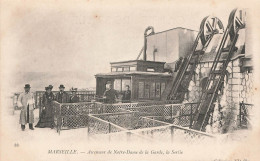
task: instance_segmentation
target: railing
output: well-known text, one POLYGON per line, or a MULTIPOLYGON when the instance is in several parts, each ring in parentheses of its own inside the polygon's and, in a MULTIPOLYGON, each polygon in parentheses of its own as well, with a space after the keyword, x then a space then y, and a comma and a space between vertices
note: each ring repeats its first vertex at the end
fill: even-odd
POLYGON ((250 112, 252 109, 254 105, 252 104, 244 103, 243 100, 240 104, 239 113, 239 126, 242 128, 248 128, 250 124, 250 112))
MULTIPOLYGON (((77 95, 79 98, 79 102, 89 102, 94 99, 95 99, 95 91, 77 91, 77 95)), ((45 92, 46 91, 36 91, 35 94, 35 104, 37 108, 43 107, 42 106, 42 97, 45 92)), ((72 93, 71 91, 70 91, 66 91, 71 97, 72 93)), ((60 91, 53 91, 53 94, 55 95, 60 91)))
MULTIPOLYGON (((82 102, 90 102, 90 101, 95 99, 95 91, 78 91, 77 94, 78 98, 79 96, 79 101, 82 102)), ((46 91, 37 91, 34 93, 35 101, 35 107, 40 109, 41 110, 40 108, 42 107, 42 97, 45 92, 46 91)), ((20 93, 15 93, 13 97, 12 96, 13 102, 14 111, 15 110, 19 110, 19 108, 17 106, 18 96, 19 98, 20 93)), ((70 95, 72 95, 71 91, 65 91, 70 95)), ((57 91, 53 91, 54 96, 55 94, 59 92, 57 91)))
MULTIPOLYGON (((170 124, 168 125, 155 127, 149 128, 132 130, 131 133, 133 134, 137 134, 153 140, 155 141, 164 142, 173 142, 192 143, 202 143, 202 141, 206 141, 214 139, 215 137, 216 136, 212 135, 202 132, 197 131, 179 126, 170 124)), ((158 123, 162 123, 163 125, 163 122, 156 122, 158 123)))
POLYGON ((103 120, 97 117, 90 115, 88 117, 88 135, 99 134, 104 134, 118 132, 122 131, 126 131, 128 129, 125 129, 115 124, 108 121, 103 120))
POLYGON ((214 136, 209 134, 197 131, 176 125, 172 124, 175 122, 166 122, 167 118, 181 119, 181 117, 187 115, 189 119, 192 118, 193 112, 196 107, 196 103, 190 104, 176 104, 164 105, 142 106, 133 108, 133 106, 126 104, 120 105, 118 104, 110 105, 93 102, 94 103, 78 103, 74 104, 68 103, 61 104, 53 101, 53 106, 55 110, 54 119, 54 124, 59 134, 62 129, 68 129, 84 127, 88 127, 88 136, 93 139, 97 139, 107 141, 117 141, 121 140, 126 141, 140 141, 144 142, 163 141, 169 142, 184 141, 189 143, 198 142, 202 142, 202 140, 206 140, 214 138, 214 136), (125 109, 122 107, 128 107, 125 109), (175 115, 179 113, 181 115, 175 115))
POLYGON ((111 113, 116 113, 125 111, 127 110, 115 107, 114 107, 108 104, 103 104, 94 102, 90 102, 70 103, 61 103, 61 104, 55 101, 53 101, 52 106, 53 104, 54 112, 55 110, 54 115, 55 127, 60 134, 60 130, 67 129, 72 129, 76 128, 87 127, 88 125, 88 118, 89 114, 111 113))
POLYGON ((129 130, 141 128, 148 127, 148 122, 145 126, 142 121, 144 121, 144 117, 146 117, 146 121, 151 118, 154 120, 161 121, 166 123, 178 125, 183 126, 191 126, 192 120, 197 103, 177 104, 170 104, 162 105, 158 103, 160 105, 156 105, 148 106, 151 104, 135 104, 130 103, 116 104, 104 104, 96 102, 67 103, 60 104, 54 101, 53 105, 55 110, 56 127, 58 131, 65 129, 71 129, 75 128, 86 127, 88 123, 88 115, 91 114, 96 117, 101 119, 115 124, 119 126, 129 130))
MULTIPOLYGON (((130 130, 125 131, 123 130, 119 132, 107 134, 107 135, 94 136, 94 139, 97 139, 102 141, 117 142, 129 142, 136 143, 134 142, 143 143, 175 143, 180 142, 182 145, 183 143, 192 144, 209 143, 209 141, 215 141, 216 137, 213 135, 198 131, 186 128, 179 126, 166 123, 151 119, 143 118, 152 123, 149 124, 157 124, 161 126, 151 126, 146 128, 130 130)), ((92 138, 91 134, 89 137, 92 138)))
POLYGON ((173 104, 157 105, 147 106, 131 108, 127 108, 128 110, 142 112, 140 113, 144 113, 148 114, 146 116, 152 117, 154 119, 169 123, 186 127, 191 127, 192 125, 192 121, 195 114, 195 111, 197 107, 198 103, 187 103, 185 104, 173 104))

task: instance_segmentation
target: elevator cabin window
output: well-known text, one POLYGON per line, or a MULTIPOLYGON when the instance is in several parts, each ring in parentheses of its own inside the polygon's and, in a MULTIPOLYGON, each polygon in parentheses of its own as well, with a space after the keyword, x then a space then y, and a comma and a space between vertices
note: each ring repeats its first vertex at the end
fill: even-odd
POLYGON ((126 89, 126 85, 128 85, 131 89, 131 83, 130 79, 115 79, 114 82, 114 89, 119 92, 125 91, 126 89))
POLYGON ((161 95, 165 89, 165 82, 152 82, 146 81, 148 82, 140 81, 138 84, 138 98, 141 99, 149 99, 160 98, 161 96, 161 95))

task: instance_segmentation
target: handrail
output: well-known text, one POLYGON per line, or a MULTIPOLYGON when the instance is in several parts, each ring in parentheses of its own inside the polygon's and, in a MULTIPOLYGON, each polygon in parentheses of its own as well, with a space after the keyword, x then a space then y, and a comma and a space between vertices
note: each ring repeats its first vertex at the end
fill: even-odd
POLYGON ((89 117, 97 120, 106 124, 109 124, 123 131, 127 131, 128 129, 123 128, 115 124, 108 121, 106 121, 97 117, 93 116, 94 115, 89 115, 89 117))
POLYGON ((92 116, 104 116, 117 115, 122 115, 126 114, 139 113, 136 111, 130 111, 128 112, 121 112, 113 113, 109 113, 95 114, 89 114, 92 116))

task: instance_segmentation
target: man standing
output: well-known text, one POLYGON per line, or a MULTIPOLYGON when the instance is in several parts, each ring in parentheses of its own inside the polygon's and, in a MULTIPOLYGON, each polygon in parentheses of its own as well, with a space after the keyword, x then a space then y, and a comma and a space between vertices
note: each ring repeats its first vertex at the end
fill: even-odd
POLYGON ((63 90, 65 89, 64 85, 60 85, 59 88, 60 91, 56 94, 55 100, 60 103, 69 103, 69 95, 63 90))
POLYGON ((33 126, 34 120, 34 113, 33 113, 35 106, 34 96, 33 93, 30 92, 30 85, 28 84, 26 84, 24 88, 25 92, 20 94, 18 100, 18 107, 21 107, 20 119, 19 123, 21 124, 21 128, 23 132, 25 130, 25 126, 28 122, 29 124, 29 129, 34 130, 33 126))
POLYGON ((70 103, 78 103, 79 101, 79 97, 77 95, 77 88, 73 88, 71 89, 72 93, 72 96, 70 98, 70 103))
POLYGON ((131 99, 131 91, 129 85, 126 85, 126 90, 123 95, 123 103, 129 103, 131 99))
POLYGON ((106 85, 106 89, 107 88, 105 92, 104 93, 105 103, 107 103, 112 104, 116 102, 115 99, 118 98, 118 93, 117 95, 116 89, 115 91, 112 87, 112 83, 111 85, 110 83, 106 85))

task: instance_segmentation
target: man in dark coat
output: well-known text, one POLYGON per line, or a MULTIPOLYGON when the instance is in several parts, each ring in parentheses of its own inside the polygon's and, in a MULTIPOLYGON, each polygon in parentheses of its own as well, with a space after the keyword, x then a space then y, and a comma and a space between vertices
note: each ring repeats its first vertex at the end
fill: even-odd
POLYGON ((77 95, 77 88, 73 88, 71 89, 72 93, 72 96, 70 98, 70 103, 78 103, 79 101, 79 97, 77 95))
POLYGON ((123 102, 127 103, 130 102, 131 96, 131 91, 129 85, 126 85, 126 90, 123 95, 123 99, 122 97, 123 102))
POLYGON ((103 95, 105 99, 105 103, 112 104, 116 102, 116 98, 118 98, 118 94, 117 91, 112 88, 112 84, 107 84, 106 87, 107 88, 105 92, 104 91, 104 95, 103 95))
POLYGON ((64 85, 60 85, 59 88, 60 91, 56 94, 55 100, 60 103, 69 103, 69 95, 63 90, 65 89, 64 85))

